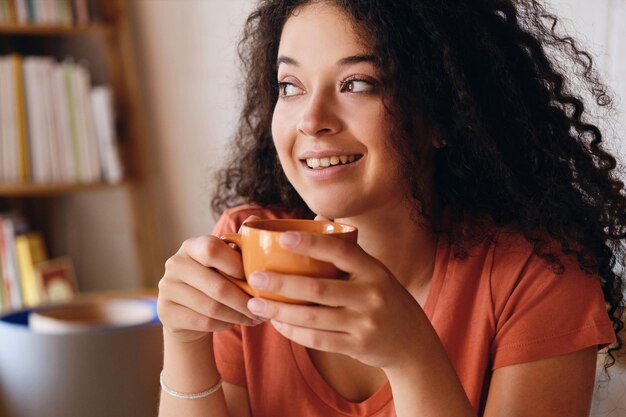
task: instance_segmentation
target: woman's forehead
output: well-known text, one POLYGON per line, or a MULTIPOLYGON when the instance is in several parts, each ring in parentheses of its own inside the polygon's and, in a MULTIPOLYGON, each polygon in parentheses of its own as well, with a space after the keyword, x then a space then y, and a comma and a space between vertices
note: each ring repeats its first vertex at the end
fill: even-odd
POLYGON ((315 56, 322 55, 337 55, 338 58, 356 54, 363 55, 371 52, 367 46, 361 33, 356 24, 346 12, 337 6, 324 2, 308 4, 300 7, 287 19, 282 31, 279 48, 279 55, 307 54, 315 56))

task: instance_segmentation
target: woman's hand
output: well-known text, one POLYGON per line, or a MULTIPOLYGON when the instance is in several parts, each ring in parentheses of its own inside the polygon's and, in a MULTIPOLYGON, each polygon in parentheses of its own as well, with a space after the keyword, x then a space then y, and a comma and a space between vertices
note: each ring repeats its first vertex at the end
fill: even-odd
POLYGON ((350 275, 349 280, 322 279, 303 276, 286 275, 265 271, 252 274, 250 282, 255 288, 287 297, 309 301, 318 305, 294 305, 265 299, 253 298, 248 303, 248 309, 259 316, 270 319, 277 330, 286 337, 304 346, 318 350, 345 354, 368 365, 386 369, 400 369, 414 358, 420 347, 420 326, 429 326, 427 318, 418 303, 381 262, 367 254, 360 246, 330 236, 301 232, 288 232, 281 237, 281 245, 294 252, 329 262, 350 275))
POLYGON ((236 278, 243 278, 244 274, 240 254, 219 238, 212 236, 202 236, 186 240, 175 255, 168 259, 165 264, 165 273, 159 283, 159 292, 157 304, 158 315, 166 331, 181 342, 191 342, 204 338, 208 333, 227 329, 234 324, 254 325, 259 323, 258 318, 251 314, 246 305, 250 297, 234 284, 222 275, 219 271, 236 278))

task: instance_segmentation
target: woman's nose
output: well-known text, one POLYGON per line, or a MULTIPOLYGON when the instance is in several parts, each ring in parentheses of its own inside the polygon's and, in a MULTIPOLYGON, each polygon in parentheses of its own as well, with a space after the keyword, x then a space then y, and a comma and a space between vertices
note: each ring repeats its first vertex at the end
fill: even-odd
POLYGON ((341 121, 337 111, 337 104, 332 96, 321 92, 309 94, 309 99, 303 111, 297 124, 297 128, 300 133, 311 137, 315 137, 334 134, 341 130, 341 121))

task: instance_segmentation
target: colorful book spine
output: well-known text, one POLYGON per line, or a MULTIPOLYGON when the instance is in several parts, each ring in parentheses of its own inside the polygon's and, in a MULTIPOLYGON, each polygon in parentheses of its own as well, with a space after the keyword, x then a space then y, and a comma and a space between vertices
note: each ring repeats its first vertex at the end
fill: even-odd
POLYGON ((22 182, 26 182, 30 181, 31 177, 30 173, 31 169, 30 164, 30 153, 28 141, 28 135, 27 120, 25 96, 24 85, 22 56, 15 54, 11 56, 13 66, 13 80, 15 87, 15 106, 18 130, 19 156, 19 177, 22 182))
POLYGON ((20 279, 24 305, 30 307, 40 304, 45 300, 45 296, 41 284, 38 279, 38 275, 36 271, 36 265, 46 260, 46 257, 42 235, 40 233, 32 233, 22 234, 15 237, 15 245, 20 276, 20 279))
POLYGON ((22 294, 16 254, 15 247, 15 236, 16 224, 15 220, 12 216, 0 215, 0 261, 2 264, 3 274, 2 279, 5 292, 6 307, 10 308, 17 309, 22 307, 22 294))

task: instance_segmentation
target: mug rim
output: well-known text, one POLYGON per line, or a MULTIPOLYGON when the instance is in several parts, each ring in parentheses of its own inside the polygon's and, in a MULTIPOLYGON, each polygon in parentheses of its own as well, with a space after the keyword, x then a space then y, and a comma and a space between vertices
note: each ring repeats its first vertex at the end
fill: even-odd
POLYGON ((266 222, 273 222, 286 224, 291 223, 325 224, 341 226, 342 230, 325 233, 330 235, 335 234, 343 234, 357 232, 357 227, 349 224, 337 222, 329 220, 324 221, 307 219, 257 219, 244 222, 241 226, 252 229, 266 232, 277 233, 283 233, 290 230, 295 230, 297 229, 274 230, 270 230, 255 226, 256 224, 266 222))

